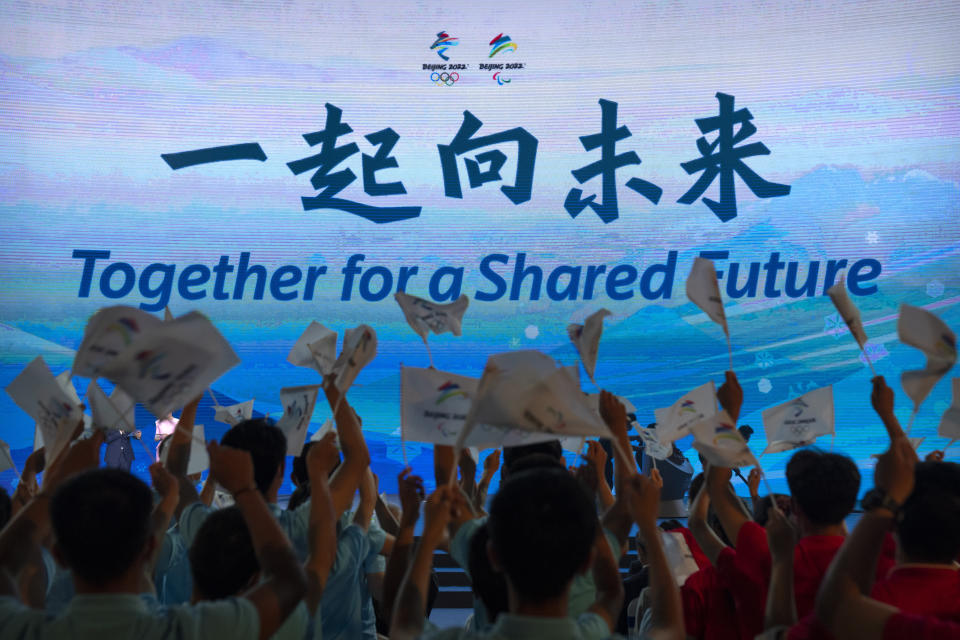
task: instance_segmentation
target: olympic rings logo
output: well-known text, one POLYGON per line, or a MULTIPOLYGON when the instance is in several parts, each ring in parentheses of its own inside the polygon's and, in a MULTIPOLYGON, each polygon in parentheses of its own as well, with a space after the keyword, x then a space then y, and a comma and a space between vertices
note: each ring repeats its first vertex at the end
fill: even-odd
POLYGON ((434 82, 438 86, 453 86, 461 78, 457 72, 450 72, 452 73, 442 72, 442 73, 434 71, 430 76, 430 80, 434 82))

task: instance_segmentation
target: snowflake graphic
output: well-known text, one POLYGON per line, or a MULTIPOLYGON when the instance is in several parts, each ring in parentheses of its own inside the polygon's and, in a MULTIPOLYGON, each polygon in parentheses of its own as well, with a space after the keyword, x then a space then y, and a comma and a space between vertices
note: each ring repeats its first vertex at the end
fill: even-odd
POLYGON ((755 360, 755 365, 762 369, 766 369, 772 367, 774 363, 774 359, 772 354, 768 351, 764 351, 757 354, 755 360))
POLYGON ((769 393, 772 389, 772 385, 771 381, 767 378, 761 378, 758 382, 758 389, 761 393, 765 394, 769 393))
POLYGON ((879 242, 879 236, 878 232, 874 231, 869 231, 866 235, 866 240, 868 244, 874 245, 879 242))
POLYGON ((831 335, 836 339, 843 335, 849 331, 839 313, 833 313, 824 317, 824 334, 831 335))
POLYGON ((509 344, 510 348, 512 349, 516 349, 520 347, 521 341, 517 338, 515 337, 510 339, 509 344))
POLYGON ((802 395, 807 392, 818 388, 815 382, 809 381, 790 384, 788 395, 791 397, 802 395))
POLYGON ((887 357, 890 354, 883 344, 872 343, 868 342, 865 346, 866 356, 861 351, 859 358, 862 363, 867 367, 867 356, 869 356, 870 361, 874 363, 887 357))
POLYGON ((945 288, 943 283, 939 280, 933 280, 926 285, 926 292, 928 296, 935 298, 939 298, 944 294, 945 288))

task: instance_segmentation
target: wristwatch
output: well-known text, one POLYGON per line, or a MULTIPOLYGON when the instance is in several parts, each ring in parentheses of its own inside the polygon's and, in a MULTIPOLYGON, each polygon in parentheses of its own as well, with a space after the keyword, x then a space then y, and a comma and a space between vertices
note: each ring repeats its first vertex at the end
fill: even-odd
POLYGON ((871 511, 880 508, 886 509, 896 516, 903 504, 897 502, 882 489, 875 487, 866 492, 861 501, 861 506, 864 511, 871 511))

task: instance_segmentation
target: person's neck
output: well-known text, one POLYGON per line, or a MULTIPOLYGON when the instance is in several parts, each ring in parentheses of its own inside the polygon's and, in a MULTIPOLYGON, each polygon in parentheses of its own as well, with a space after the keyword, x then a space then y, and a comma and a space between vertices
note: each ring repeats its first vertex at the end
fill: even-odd
POLYGON ((141 593, 139 576, 136 572, 126 574, 114 580, 104 584, 95 584, 87 581, 81 578, 74 573, 73 578, 76 593, 80 595, 109 595, 126 594, 137 595, 141 593))
POLYGON ((847 536, 846 524, 842 523, 836 524, 819 525, 809 524, 803 528, 802 537, 811 536, 847 536))
POLYGON ((510 613, 525 616, 551 618, 565 618, 568 612, 569 586, 559 595, 555 597, 537 601, 531 601, 523 597, 508 583, 508 600, 510 613))

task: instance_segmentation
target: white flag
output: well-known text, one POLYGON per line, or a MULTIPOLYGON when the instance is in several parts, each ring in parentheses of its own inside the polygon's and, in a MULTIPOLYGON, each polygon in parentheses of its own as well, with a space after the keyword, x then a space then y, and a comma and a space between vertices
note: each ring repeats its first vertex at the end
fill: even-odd
POLYGON ((36 357, 5 389, 17 405, 34 419, 42 435, 45 448, 45 459, 52 462, 68 442, 82 414, 80 406, 73 401, 50 371, 42 357, 36 357))
POLYGON ((287 442, 287 455, 299 456, 303 448, 310 421, 314 408, 320 385, 281 388, 280 397, 285 412, 275 425, 285 434, 287 442))
POLYGON ((686 296, 715 322, 721 325, 725 333, 729 338, 729 332, 715 268, 713 261, 697 256, 686 282, 686 296))
POLYGON ((342 394, 347 392, 361 370, 375 358, 377 347, 377 337, 375 331, 368 325, 362 324, 357 327, 345 331, 342 350, 334 365, 335 383, 342 394))
POLYGON ((0 440, 0 472, 12 469, 16 470, 16 466, 13 460, 8 443, 0 440))
POLYGON ((517 351, 493 355, 489 358, 463 429, 457 443, 459 449, 465 444, 481 446, 466 437, 477 425, 531 432, 556 438, 564 436, 586 436, 613 437, 599 415, 590 405, 588 398, 580 389, 577 381, 567 368, 559 367, 552 358, 536 351, 517 351))
POLYGON ((771 453, 789 450, 810 444, 820 436, 834 433, 834 402, 832 385, 808 392, 797 398, 763 411, 762 420, 766 434, 767 446, 763 453, 771 453))
POLYGON ((594 374, 598 353, 599 342, 602 334, 604 318, 613 315, 608 309, 601 309, 587 317, 583 325, 577 324, 569 324, 567 330, 570 338, 577 350, 585 370, 592 381, 594 380, 594 374))
POLYGON ((108 398, 96 381, 91 381, 87 396, 91 411, 93 428, 106 430, 119 429, 128 432, 135 431, 135 402, 117 386, 108 398))
MULTIPOLYGON (((204 425, 200 424, 195 424, 193 428, 193 436, 191 440, 189 458, 186 474, 191 475, 199 473, 209 468, 209 456, 206 447, 204 425)), ((168 442, 162 449, 160 460, 165 466, 171 448, 168 442)))
POLYGON ((827 292, 839 314, 855 339, 860 347, 863 348, 867 342, 867 337, 861 320, 859 311, 848 295, 845 281, 841 280, 829 288, 827 292))
POLYGON ((671 406, 655 410, 656 431, 661 443, 666 445, 687 435, 694 424, 715 415, 717 411, 716 391, 714 383, 710 381, 686 393, 671 406))
POLYGON ((307 328, 296 342, 287 357, 287 361, 296 366, 315 369, 323 376, 332 372, 336 358, 337 333, 314 321, 307 328))
POLYGON ((133 342, 108 364, 99 370, 100 375, 110 380, 157 417, 164 417, 199 395, 224 373, 240 362, 231 347, 206 316, 197 312, 192 312, 167 323, 162 323, 138 335, 133 342))
POLYGON ((409 325, 425 341, 431 331, 435 334, 450 332, 457 336, 461 335, 462 318, 469 304, 469 298, 464 293, 455 301, 445 304, 439 304, 401 292, 397 292, 394 297, 400 306, 409 325))
POLYGON ((951 405, 942 416, 937 433, 939 436, 951 439, 960 439, 960 378, 952 378, 952 390, 953 396, 951 405))
POLYGON ((710 463, 721 467, 732 468, 747 466, 760 466, 737 429, 733 420, 724 409, 713 416, 698 423, 691 428, 695 438, 693 446, 710 463))
POLYGON ((678 586, 681 587, 691 575, 700 570, 682 532, 676 531, 661 531, 660 535, 663 542, 663 549, 665 557, 678 586))
POLYGON ((649 456, 658 460, 663 460, 669 457, 672 453, 673 448, 671 444, 663 444, 659 441, 656 429, 652 428, 643 428, 636 425, 636 430, 640 436, 644 444, 644 452, 649 456))
POLYGON ((150 314, 137 308, 122 306, 102 308, 92 316, 86 325, 82 342, 77 351, 72 368, 73 375, 94 378, 100 376, 102 369, 133 344, 134 340, 149 331, 163 324, 161 320, 150 314))
POLYGON ((898 336, 901 341, 922 351, 928 357, 924 369, 902 372, 901 383, 905 392, 913 400, 915 411, 939 380, 953 367, 957 359, 956 338, 952 330, 935 315, 924 309, 902 303, 898 320, 898 336))
POLYGON ((228 406, 216 406, 214 419, 219 422, 233 426, 245 420, 249 420, 252 416, 254 400, 249 400, 244 402, 228 406))
POLYGON ((925 439, 925 437, 916 437, 914 438, 908 438, 908 440, 915 451, 917 451, 925 439))
POLYGON ((401 373, 401 430, 404 441, 429 443, 454 446, 470 410, 471 399, 476 393, 479 380, 432 369, 408 367, 403 367, 401 373))

